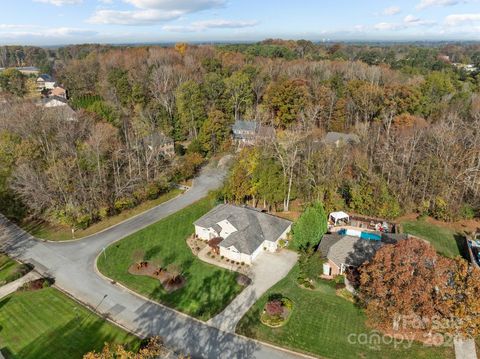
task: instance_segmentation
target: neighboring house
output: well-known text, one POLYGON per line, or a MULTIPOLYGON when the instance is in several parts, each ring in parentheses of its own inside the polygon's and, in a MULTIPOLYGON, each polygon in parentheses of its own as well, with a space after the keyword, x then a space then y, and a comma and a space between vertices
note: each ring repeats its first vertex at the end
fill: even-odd
POLYGON ((478 70, 476 66, 473 64, 468 64, 456 63, 451 64, 458 69, 465 70, 463 71, 470 72, 475 72, 478 70))
POLYGON ((61 107, 68 106, 67 100, 61 97, 51 96, 53 97, 46 98, 41 100, 40 103, 43 107, 47 108, 56 107, 61 107))
POLYGON ((355 134, 348 134, 336 132, 328 132, 324 138, 323 141, 326 145, 332 145, 338 147, 342 145, 349 144, 353 144, 353 145, 361 143, 359 137, 355 134))
POLYGON ((45 89, 49 90, 53 90, 55 87, 55 81, 51 75, 47 74, 40 74, 36 81, 37 87, 38 90, 41 91, 45 89))
POLYGON ((275 137, 275 132, 273 127, 262 125, 255 121, 236 120, 232 127, 233 138, 236 145, 240 147, 254 145, 257 140, 271 138, 275 137))
MULTIPOLYGON (((31 75, 38 75, 40 71, 38 68, 34 67, 15 67, 13 68, 19 71, 23 74, 28 76, 31 75)), ((0 68, 0 72, 1 72, 7 69, 5 68, 0 68)))
POLYGON ((286 238, 291 229, 292 222, 257 210, 252 208, 238 206, 227 204, 223 204, 216 207, 194 223, 196 236, 201 239, 209 241, 213 240, 219 249, 219 254, 230 260, 252 264, 260 252, 266 250, 273 252, 277 250, 279 241, 286 238))
POLYGON ((167 157, 172 157, 175 155, 174 146, 174 140, 160 132, 157 132, 153 134, 146 137, 142 140, 144 145, 148 148, 148 150, 167 157))
POLYGON ((348 267, 357 268, 367 261, 371 260, 379 249, 386 244, 394 244, 401 240, 409 238, 408 234, 388 233, 381 233, 381 240, 371 240, 351 235, 334 233, 335 234, 325 234, 322 239, 317 249, 326 260, 323 266, 323 277, 333 278, 338 275, 343 275, 348 267))
POLYGON ((366 240, 361 238, 347 235, 333 234, 325 234, 319 245, 318 250, 327 261, 323 264, 323 275, 326 277, 333 277, 344 274, 346 269, 349 267, 358 267, 373 257, 378 249, 384 244, 379 241, 366 240))
POLYGON ((67 95, 67 91, 63 88, 59 86, 55 86, 50 92, 49 97, 57 97, 62 98, 66 100, 68 98, 67 95))
POLYGON ((255 141, 257 131, 259 124, 255 121, 251 121, 237 120, 232 127, 233 137, 237 145, 253 145, 255 141))
POLYGON ((37 105, 44 107, 46 110, 56 114, 59 114, 69 121, 73 121, 77 120, 76 112, 69 106, 66 99, 59 97, 52 97, 46 98, 41 100, 37 105))

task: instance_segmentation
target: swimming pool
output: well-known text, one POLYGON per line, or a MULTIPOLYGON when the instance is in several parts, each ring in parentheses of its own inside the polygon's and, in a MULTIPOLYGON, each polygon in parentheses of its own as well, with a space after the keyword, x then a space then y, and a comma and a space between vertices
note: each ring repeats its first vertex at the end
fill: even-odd
POLYGON ((368 240, 380 241, 382 237, 378 234, 369 232, 365 232, 358 230, 350 229, 346 229, 344 228, 337 232, 338 234, 342 235, 346 235, 353 236, 368 240))

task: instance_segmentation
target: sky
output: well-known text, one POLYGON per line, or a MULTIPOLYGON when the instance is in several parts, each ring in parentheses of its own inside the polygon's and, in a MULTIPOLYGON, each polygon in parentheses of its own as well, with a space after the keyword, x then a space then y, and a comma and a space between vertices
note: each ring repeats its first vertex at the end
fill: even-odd
POLYGON ((294 0, 75 0, 0 0, 0 44, 37 45, 58 45, 84 43, 126 43, 196 41, 256 41, 268 38, 305 39, 316 41, 367 41, 380 40, 401 41, 424 40, 480 40, 480 0, 294 0))

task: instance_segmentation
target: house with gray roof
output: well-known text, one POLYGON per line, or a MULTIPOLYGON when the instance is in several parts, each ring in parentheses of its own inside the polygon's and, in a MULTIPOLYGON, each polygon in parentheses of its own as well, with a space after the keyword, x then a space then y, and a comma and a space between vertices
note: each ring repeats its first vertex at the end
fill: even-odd
POLYGON ((243 262, 247 264, 252 264, 256 258, 264 249, 273 252, 277 250, 279 241, 286 238, 291 229, 292 222, 257 210, 253 208, 232 205, 230 204, 223 204, 217 206, 194 223, 196 236, 201 239, 208 241, 218 238, 223 238, 218 244, 221 255, 228 259, 238 262, 243 262))
POLYGON ((323 275, 326 277, 332 277, 344 274, 346 269, 349 267, 358 267, 367 261, 373 258, 378 249, 380 249, 384 244, 382 241, 370 240, 348 235, 334 234, 325 234, 319 245, 318 250, 326 260, 323 266, 323 275))
POLYGON ((326 145, 332 145, 336 147, 340 147, 342 145, 351 144, 353 145, 361 143, 359 138, 356 134, 350 133, 349 134, 336 132, 328 132, 324 138, 323 141, 326 145))
POLYGON ((255 121, 236 120, 232 127, 233 139, 237 146, 253 145, 257 140, 262 139, 266 139, 271 138, 275 136, 275 131, 273 127, 269 126, 262 125, 255 121))
POLYGON ((53 90, 55 87, 55 81, 51 75, 47 74, 40 74, 36 80, 37 88, 40 92, 41 91, 45 89, 49 90, 53 90))

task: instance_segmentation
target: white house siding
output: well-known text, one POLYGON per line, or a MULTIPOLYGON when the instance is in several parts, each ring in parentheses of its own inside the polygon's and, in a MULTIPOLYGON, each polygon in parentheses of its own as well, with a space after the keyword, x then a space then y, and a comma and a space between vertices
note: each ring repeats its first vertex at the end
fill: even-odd
POLYGON ((195 233, 198 237, 199 238, 205 240, 209 240, 213 238, 218 237, 218 233, 212 228, 204 228, 200 226, 195 225, 195 233))
POLYGON ((220 255, 225 257, 226 258, 240 263, 243 262, 250 265, 252 262, 254 258, 255 252, 254 255, 250 255, 238 252, 233 247, 227 248, 220 246, 220 255))
POLYGON ((222 229, 220 233, 220 237, 225 238, 226 238, 230 235, 235 232, 237 232, 237 230, 228 220, 224 220, 217 223, 222 229))
POLYGON ((55 82, 45 82, 45 88, 51 90, 53 90, 55 87, 55 82))

